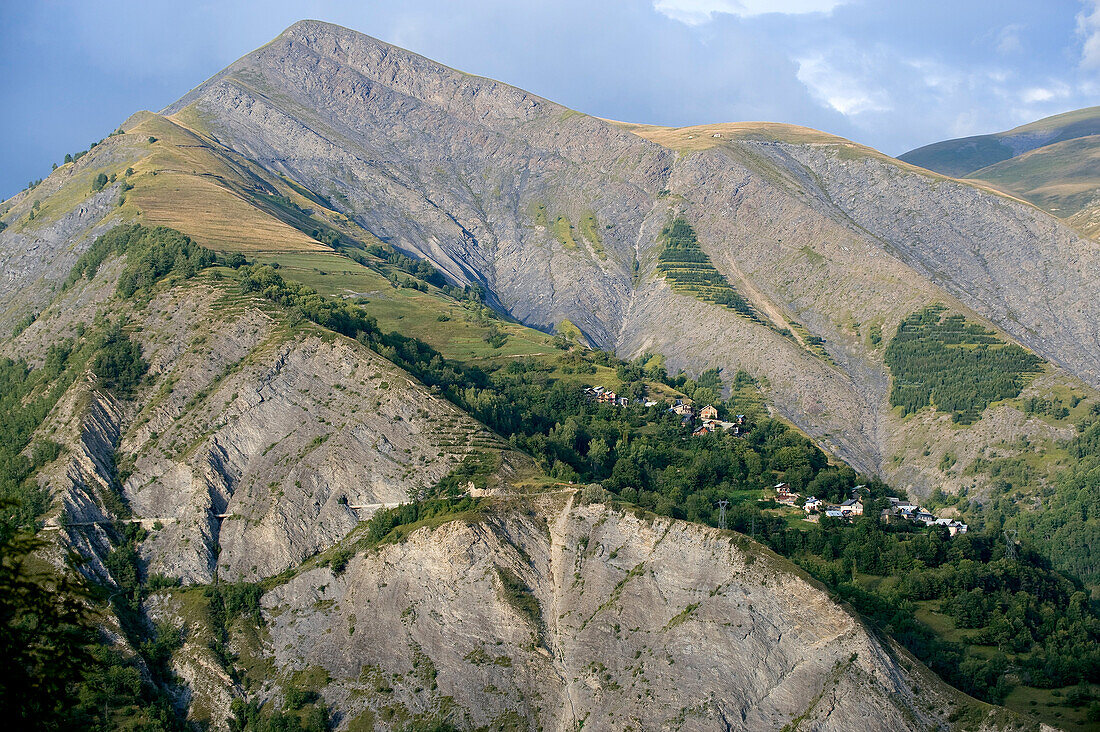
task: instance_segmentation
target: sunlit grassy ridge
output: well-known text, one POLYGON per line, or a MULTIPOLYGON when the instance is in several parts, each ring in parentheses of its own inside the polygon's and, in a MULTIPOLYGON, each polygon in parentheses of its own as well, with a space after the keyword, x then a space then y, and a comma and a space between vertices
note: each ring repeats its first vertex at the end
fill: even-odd
MULTIPOLYGON (((187 234, 206 246, 222 251, 317 251, 326 249, 323 244, 257 206, 254 197, 275 188, 265 186, 249 163, 166 118, 151 114, 130 130, 129 134, 156 141, 148 143, 149 155, 134 165, 133 188, 127 195, 127 201, 146 223, 171 227, 187 234)), ((286 186, 286 194, 301 197, 286 186)))
POLYGON ((721 145, 732 140, 743 139, 757 139, 800 144, 824 144, 845 145, 877 155, 882 154, 843 138, 806 127, 778 123, 756 122, 717 123, 677 127, 610 121, 614 124, 632 133, 666 147, 679 150, 703 150, 721 145))

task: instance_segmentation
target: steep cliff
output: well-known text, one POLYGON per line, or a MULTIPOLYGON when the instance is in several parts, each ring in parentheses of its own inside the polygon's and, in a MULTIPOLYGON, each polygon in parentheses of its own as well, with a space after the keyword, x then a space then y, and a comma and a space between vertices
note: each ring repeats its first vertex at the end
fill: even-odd
MULTIPOLYGON (((579 505, 572 492, 523 500, 499 498, 480 515, 414 531, 402 541, 359 552, 338 575, 325 566, 305 569, 263 595, 263 626, 258 636, 242 624, 234 638, 250 669, 273 668, 281 682, 263 693, 278 699, 299 678, 323 679, 321 694, 344 728, 386 728, 443 721, 463 727, 570 729, 771 729, 868 730, 981 729, 1012 718, 951 691, 898 649, 884 643, 789 564, 744 537, 681 522, 634 515, 603 505, 579 505)), ((183 591, 156 598, 156 615, 201 627, 183 591)), ((189 664, 196 664, 204 649, 192 647, 189 664)))
MULTIPOLYGON (((215 276, 164 289, 149 301, 112 300, 109 313, 128 320, 150 369, 139 391, 119 401, 87 375, 75 382, 39 431, 67 448, 62 458, 39 475, 56 500, 49 524, 63 527, 68 544, 93 561, 93 568, 106 577, 101 561, 111 549, 111 526, 131 517, 152 531, 139 547, 149 573, 200 583, 271 576, 336 543, 377 508, 419 498, 470 454, 495 456, 498 477, 531 471, 530 459, 510 451, 499 438, 393 364, 362 345, 299 320, 259 298, 242 295, 215 276)), ((104 266, 96 281, 66 294, 10 346, 23 357, 75 327, 74 317, 118 275, 118 267, 104 266)))

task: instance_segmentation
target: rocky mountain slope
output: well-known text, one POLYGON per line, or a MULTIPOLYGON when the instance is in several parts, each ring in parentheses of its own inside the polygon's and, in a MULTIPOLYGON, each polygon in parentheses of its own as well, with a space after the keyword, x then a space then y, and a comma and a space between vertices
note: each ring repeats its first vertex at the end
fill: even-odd
MULTIPOLYGON (((897 648, 886 645, 791 566, 745 538, 676 521, 626 514, 601 504, 579 505, 576 494, 545 495, 526 509, 504 497, 478 516, 416 531, 400 544, 386 544, 356 555, 339 574, 324 566, 306 569, 264 595, 262 635, 239 632, 233 637, 250 669, 269 663, 282 681, 266 692, 277 699, 300 678, 320 679, 323 699, 351 729, 426 724, 441 719, 469 728, 540 729, 776 729, 780 728, 897 730, 987 728, 1011 719, 952 692, 897 648)), ((210 708, 225 684, 203 672, 205 647, 187 647, 179 665, 196 689, 211 688, 210 697, 191 699, 194 709, 210 708)), ((151 599, 153 615, 201 628, 184 591, 151 599)))
MULTIPOLYGON (((306 20, 204 83, 159 115, 139 114, 76 163, 62 167, 35 189, 6 202, 0 251, 10 275, 0 294, 8 324, 41 307, 80 249, 110 222, 131 216, 175 226, 214 249, 253 252, 323 251, 316 223, 359 241, 383 242, 431 262, 457 284, 481 284, 495 308, 546 332, 568 319, 590 343, 630 358, 645 351, 661 352, 672 370, 745 369, 765 385, 770 404, 836 456, 922 495, 939 486, 984 488, 989 479, 939 469, 958 429, 939 420, 901 419, 889 403, 891 376, 883 361, 884 348, 903 317, 937 301, 1014 338, 1051 362, 1045 390, 1090 394, 1100 382, 1100 313, 1093 294, 1100 286, 1099 247, 1037 210, 979 187, 931 174, 837 137, 786 125, 736 124, 674 129, 612 123, 586 116, 505 84, 447 69, 427 59, 337 26, 306 20), (657 270, 661 228, 676 216, 694 225, 702 252, 761 317, 751 318, 673 290, 657 270), (126 165, 135 173, 89 197, 87 187, 98 171, 119 174, 126 165), (919 471, 902 465, 914 448, 926 461, 919 471), (44 204, 34 220, 28 218, 35 200, 44 204)), ((1037 430, 1053 441, 1058 433, 1018 410, 1018 418, 999 420, 989 439, 1010 444, 1037 430)))
POLYGON ((503 309, 528 325, 550 330, 565 318, 580 327, 591 342, 629 357, 647 349, 664 353, 671 368, 744 368, 771 384, 770 397, 778 410, 842 457, 865 470, 891 474, 892 445, 908 433, 887 405, 888 374, 868 335, 874 327, 889 335, 899 320, 925 304, 940 300, 979 320, 987 320, 1089 385, 1100 384, 1097 305, 1091 294, 1100 285, 1097 246, 1035 210, 969 185, 934 176, 833 136, 782 126, 718 126, 673 131, 606 123, 500 83, 456 72, 373 39, 323 23, 303 22, 222 72, 164 111, 172 119, 317 192, 360 227, 406 251, 427 258, 457 281, 483 283, 503 309), (690 220, 715 267, 767 318, 761 324, 673 292, 655 271, 661 227, 674 215, 690 220), (806 337, 788 338, 779 333, 794 321, 807 330, 806 337), (824 355, 807 347, 807 337, 824 338, 824 355))
POLYGON ((1034 204, 1062 219, 1078 230, 1095 239, 1100 229, 1100 180, 1097 163, 1100 147, 1100 108, 1092 107, 1050 117, 1001 133, 944 141, 911 151, 899 157, 904 161, 948 175, 982 182, 1034 204))
MULTIPOLYGON (((416 499, 471 454, 500 455, 498 473, 503 476, 531 470, 530 459, 512 452, 491 432, 370 349, 290 317, 269 303, 225 289, 216 279, 171 288, 144 304, 115 300, 103 311, 128 320, 150 369, 139 392, 120 402, 88 376, 75 382, 40 432, 65 446, 63 456, 38 476, 55 497, 48 523, 61 527, 68 545, 85 553, 104 574, 100 560, 108 554, 110 523, 120 518, 115 490, 151 535, 139 547, 148 573, 194 582, 253 580, 274 575, 335 544, 378 508, 416 499)), ((3 350, 22 357, 43 351, 60 336, 87 328, 119 268, 106 266, 91 283, 68 290, 3 350)))

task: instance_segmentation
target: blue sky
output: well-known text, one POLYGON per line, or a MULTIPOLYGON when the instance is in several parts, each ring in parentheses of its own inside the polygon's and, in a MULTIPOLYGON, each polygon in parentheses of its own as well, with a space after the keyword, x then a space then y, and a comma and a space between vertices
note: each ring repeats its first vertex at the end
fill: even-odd
POLYGON ((497 78, 590 114, 626 120, 678 125, 718 121, 763 120, 801 124, 848 137, 895 155, 939 139, 997 131, 1061 111, 1100 104, 1100 0, 553 0, 471 0, 283 2, 85 2, 4 2, 0 6, 0 199, 49 172, 50 164, 106 135, 136 109, 160 109, 238 57, 271 39, 294 21, 308 16, 351 27, 469 72, 497 78))

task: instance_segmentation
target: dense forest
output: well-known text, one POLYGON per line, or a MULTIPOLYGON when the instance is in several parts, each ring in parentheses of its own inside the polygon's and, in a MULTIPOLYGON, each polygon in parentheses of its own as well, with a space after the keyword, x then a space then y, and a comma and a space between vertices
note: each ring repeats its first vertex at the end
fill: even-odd
POLYGON ((951 413, 955 422, 968 425, 978 421, 986 407, 994 401, 1018 396, 1028 376, 1042 370, 1042 360, 1019 346, 1006 343, 985 327, 969 322, 960 314, 947 314, 944 305, 932 305, 914 313, 902 321, 886 350, 885 359, 893 378, 890 400, 891 405, 900 407, 906 415, 928 406, 951 413))
POLYGON ((1076 426, 1077 434, 1066 446, 1071 460, 1035 498, 1041 503, 1041 510, 1031 510, 1013 494, 1020 489, 1031 490, 1036 482, 1024 459, 1016 458, 996 458, 985 462, 982 467, 992 475, 990 499, 979 509, 971 509, 972 520, 994 531, 1005 528, 1017 530, 1031 541, 1059 569, 1095 587, 1100 583, 1100 403, 1094 403, 1076 426))
MULTIPOLYGON (((718 368, 693 377, 667 373, 661 358, 646 355, 627 363, 606 352, 581 350, 559 338, 557 356, 514 360, 490 368, 449 360, 424 343, 395 332, 383 333, 365 307, 325 296, 282 277, 273 266, 245 266, 242 258, 232 257, 241 288, 295 312, 318 325, 354 339, 405 368, 536 459, 548 474, 562 481, 600 483, 613 505, 717 526, 717 500, 730 500, 729 527, 751 536, 793 560, 961 690, 998 702, 1017 684, 1049 688, 1100 681, 1100 620, 1082 585, 1051 570, 1048 562, 1025 544, 1009 557, 998 527, 953 538, 943 529, 910 524, 886 525, 877 516, 890 487, 830 461, 809 439, 765 412, 756 383, 742 372, 727 382, 718 368), (745 433, 719 432, 699 437, 664 405, 615 407, 587 400, 573 375, 595 371, 596 365, 615 369, 624 393, 637 399, 659 383, 719 409, 720 416, 747 415, 745 433), (779 479, 832 502, 859 494, 867 507, 866 515, 851 525, 826 519, 810 525, 760 499, 779 479), (930 609, 946 615, 963 634, 948 642, 920 618, 930 609)), ((103 320, 76 342, 55 346, 38 369, 15 361, 0 362, 0 396, 7 408, 0 415, 0 487, 6 497, 22 500, 22 520, 6 523, 0 535, 4 566, 16 566, 15 580, 47 585, 56 580, 25 574, 27 547, 13 540, 46 506, 33 477, 36 467, 57 456, 56 448, 33 446, 32 435, 66 385, 87 367, 123 399, 140 384, 145 370, 139 346, 127 337, 123 323, 103 320)), ((111 647, 96 645, 93 619, 68 617, 65 630, 93 659, 84 675, 66 684, 72 702, 53 711, 90 728, 131 714, 149 729, 169 729, 175 724, 155 683, 178 636, 170 628, 147 628, 138 623, 138 607, 145 594, 173 580, 143 576, 135 549, 140 529, 118 534, 108 564, 123 590, 110 599, 141 661, 121 658, 111 647)), ((163 277, 188 277, 218 259, 175 231, 131 227, 105 234, 78 263, 70 283, 91 275, 112 254, 127 255, 118 296, 141 299, 163 277)), ((932 364, 932 348, 947 351, 951 363, 975 369, 969 357, 954 361, 956 352, 1009 350, 980 329, 936 312, 907 320, 892 366, 918 377, 932 364)), ((368 541, 379 542, 415 521, 476 509, 458 488, 496 467, 488 454, 469 458, 425 500, 378 514, 367 531, 368 541)), ((235 705, 235 729, 324 729, 324 707, 304 689, 282 710, 262 715, 248 704, 235 705)), ((257 618, 258 586, 213 587, 208 600, 215 623, 214 652, 225 651, 225 626, 235 618, 257 618)), ((1100 460, 1100 427, 1088 424, 1074 447, 1081 470, 1064 478, 1081 486, 1084 503, 1064 506, 1064 512, 1093 510, 1100 460)), ((927 380, 929 400, 972 414, 974 398, 964 406, 965 382, 927 380)), ((981 356, 978 365, 998 364, 1019 378, 1038 365, 1025 359, 981 356)), ((8 630, 12 658, 31 652, 36 638, 8 630)), ((17 604, 8 613, 32 625, 47 609, 17 604)), ((45 667, 27 666, 25 683, 38 683, 45 667)), ((108 593, 103 588, 66 588, 67 592, 108 593)))
POLYGON ((148 228, 137 224, 117 226, 95 240, 90 248, 77 260, 66 283, 67 288, 83 278, 92 279, 103 262, 111 255, 126 255, 126 264, 119 278, 118 291, 123 298, 129 298, 140 290, 146 289, 165 276, 176 275, 185 278, 192 277, 201 269, 220 261, 230 266, 240 266, 245 262, 241 254, 230 254, 220 259, 214 252, 199 245, 182 233, 165 227, 148 228))

